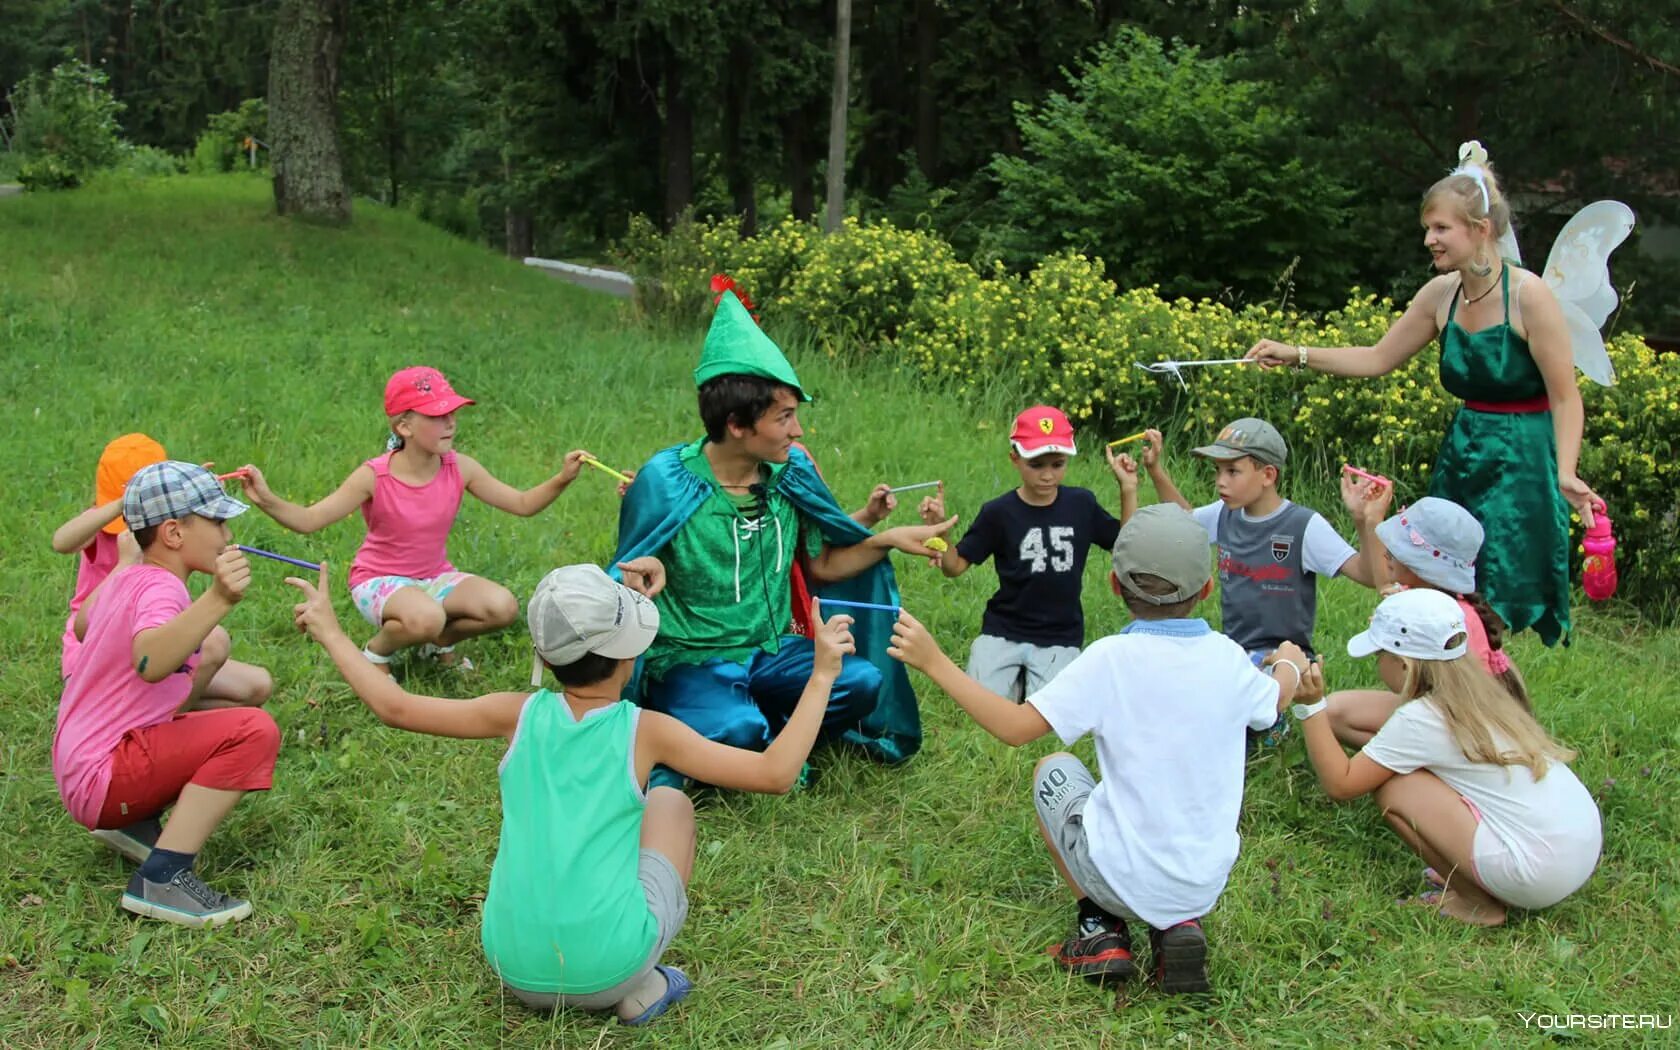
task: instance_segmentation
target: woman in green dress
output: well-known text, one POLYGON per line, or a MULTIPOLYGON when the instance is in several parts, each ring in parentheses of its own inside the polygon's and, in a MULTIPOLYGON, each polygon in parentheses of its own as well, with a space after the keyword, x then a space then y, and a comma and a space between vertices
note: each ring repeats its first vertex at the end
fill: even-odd
POLYGON ((1398 368, 1438 336, 1441 342, 1440 380, 1448 392, 1464 400, 1440 448, 1428 493, 1461 504, 1481 522, 1487 535, 1476 568, 1478 590, 1514 632, 1532 626, 1547 646, 1567 639, 1570 627, 1568 567, 1571 505, 1590 523, 1594 492, 1576 474, 1583 427, 1583 407, 1576 381, 1569 331, 1554 294, 1541 278, 1502 259, 1498 246, 1510 229, 1510 211, 1479 144, 1467 144, 1465 163, 1430 188, 1420 208, 1426 246, 1438 273, 1416 295, 1402 316, 1373 347, 1306 347, 1262 339, 1247 354, 1265 367, 1288 364, 1343 376, 1376 377, 1398 368))

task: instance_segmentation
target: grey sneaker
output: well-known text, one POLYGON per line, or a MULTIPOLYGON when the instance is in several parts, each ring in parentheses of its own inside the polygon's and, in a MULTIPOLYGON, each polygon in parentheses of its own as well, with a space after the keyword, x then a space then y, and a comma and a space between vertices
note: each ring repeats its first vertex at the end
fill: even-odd
POLYGON ((155 817, 117 829, 104 829, 91 831, 91 836, 112 850, 138 863, 144 863, 161 834, 161 824, 155 817))
POLYGON ((250 915, 253 909, 248 901, 232 898, 208 886, 190 869, 182 869, 167 883, 158 883, 145 879, 137 871, 132 877, 122 898, 122 908, 135 914, 193 928, 218 925, 242 919, 250 915))

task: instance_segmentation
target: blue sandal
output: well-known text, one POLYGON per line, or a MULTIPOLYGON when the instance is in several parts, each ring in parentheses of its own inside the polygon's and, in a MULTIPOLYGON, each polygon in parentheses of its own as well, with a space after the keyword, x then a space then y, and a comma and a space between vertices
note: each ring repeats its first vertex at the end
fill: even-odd
POLYGON ((643 1026, 663 1015, 668 1009, 685 998, 692 990, 694 986, 692 982, 682 970, 674 966, 656 965, 655 969, 664 976, 667 982, 667 990, 657 1001, 636 1017, 621 1023, 630 1026, 643 1026))

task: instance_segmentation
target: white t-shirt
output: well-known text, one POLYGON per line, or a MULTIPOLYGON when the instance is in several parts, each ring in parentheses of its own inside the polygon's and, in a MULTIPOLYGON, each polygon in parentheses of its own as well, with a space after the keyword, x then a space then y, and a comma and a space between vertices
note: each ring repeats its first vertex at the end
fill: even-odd
POLYGON ((1198 619, 1135 622, 1122 633, 1097 640, 1048 684, 1027 699, 1067 745, 1089 733, 1094 737, 1101 777, 1083 812, 1091 859, 1122 902, 1152 926, 1162 928, 1207 914, 1221 894, 1239 850, 1237 826, 1244 785, 1246 729, 1264 729, 1276 720, 1278 687, 1271 677, 1255 668, 1242 648, 1198 619))
POLYGON ((1537 781, 1527 766, 1471 762, 1457 746, 1440 712, 1424 697, 1401 705, 1362 750, 1372 761, 1400 775, 1425 768, 1473 803, 1481 811, 1482 823, 1511 853, 1523 878, 1539 878, 1545 863, 1557 853, 1601 840, 1600 814, 1590 794, 1567 766, 1555 760, 1549 762, 1544 776, 1537 781))
MULTIPOLYGON (((1313 512, 1302 538, 1302 555, 1304 568, 1309 572, 1327 578, 1336 576, 1348 559, 1357 555, 1358 551, 1347 542, 1321 514, 1313 512)), ((1192 510, 1192 517, 1208 534, 1210 544, 1219 544, 1218 525, 1220 513, 1225 507, 1221 500, 1192 510)), ((1272 513, 1259 517, 1251 516, 1245 511, 1237 511, 1249 523, 1262 523, 1280 515, 1292 504, 1286 498, 1272 513)))

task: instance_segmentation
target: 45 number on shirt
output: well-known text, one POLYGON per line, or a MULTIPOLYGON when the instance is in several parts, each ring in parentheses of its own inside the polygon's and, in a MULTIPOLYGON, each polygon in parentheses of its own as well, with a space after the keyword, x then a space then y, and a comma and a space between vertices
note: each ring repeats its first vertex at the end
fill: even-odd
POLYGON ((1049 547, 1045 545, 1043 527, 1034 526, 1023 535, 1018 554, 1022 563, 1028 565, 1033 573, 1043 573, 1048 568, 1058 573, 1070 571, 1076 558, 1073 540, 1075 528, 1063 526, 1053 526, 1049 528, 1049 547))

